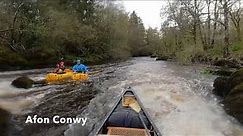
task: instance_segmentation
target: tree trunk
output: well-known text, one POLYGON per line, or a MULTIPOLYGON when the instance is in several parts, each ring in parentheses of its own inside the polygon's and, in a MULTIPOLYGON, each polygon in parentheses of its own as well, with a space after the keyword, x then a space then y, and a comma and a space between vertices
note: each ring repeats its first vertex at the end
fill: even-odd
POLYGON ((197 29, 195 28, 197 28, 196 24, 196 20, 193 25, 193 40, 195 45, 197 45, 197 29))
POLYGON ((197 17, 197 13, 196 15, 197 11, 197 0, 194 0, 194 9, 195 7, 194 12, 194 26, 193 27, 194 31, 193 29, 194 33, 193 31, 194 36, 193 40, 194 38, 194 44, 197 45, 197 20, 198 22, 197 17))
POLYGON ((224 6, 223 4, 224 14, 224 45, 225 43, 224 48, 224 57, 228 57, 229 55, 229 44, 230 46, 229 41, 229 20, 228 15, 229 11, 228 6, 228 0, 224 0, 224 6))
POLYGON ((217 21, 216 21, 218 18, 218 13, 217 9, 218 5, 217 6, 218 2, 219 1, 215 0, 214 9, 214 18, 215 20, 213 26, 213 30, 212 34, 211 43, 210 45, 213 46, 215 42, 215 35, 217 27, 217 21))
POLYGON ((237 29, 236 27, 237 31, 237 38, 240 43, 241 41, 241 32, 240 25, 239 23, 237 29))
POLYGON ((211 43, 210 45, 211 41, 211 22, 210 9, 211 1, 209 0, 206 1, 207 5, 207 31, 206 40, 207 38, 206 43, 206 50, 212 47, 210 47, 211 43))

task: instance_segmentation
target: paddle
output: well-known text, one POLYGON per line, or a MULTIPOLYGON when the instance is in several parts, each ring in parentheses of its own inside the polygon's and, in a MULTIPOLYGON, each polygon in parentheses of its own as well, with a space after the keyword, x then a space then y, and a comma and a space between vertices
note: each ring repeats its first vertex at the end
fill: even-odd
POLYGON ((138 113, 140 119, 146 132, 148 136, 151 136, 147 127, 140 112, 142 110, 140 106, 137 101, 134 97, 128 97, 126 98, 125 98, 123 102, 123 106, 128 106, 129 107, 138 113))

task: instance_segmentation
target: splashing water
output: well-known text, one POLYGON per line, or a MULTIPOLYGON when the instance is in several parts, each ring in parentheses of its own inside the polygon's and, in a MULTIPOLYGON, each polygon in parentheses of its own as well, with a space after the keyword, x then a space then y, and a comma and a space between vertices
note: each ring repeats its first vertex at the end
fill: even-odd
MULTIPOLYGON (((123 88, 130 85, 135 91, 159 129, 163 135, 168 136, 213 136, 222 136, 226 135, 241 136, 243 135, 243 130, 241 125, 232 117, 226 114, 219 102, 219 101, 211 92, 213 81, 216 77, 207 75, 201 75, 199 71, 201 67, 197 66, 182 66, 172 63, 160 61, 154 61, 154 59, 148 58, 135 58, 132 62, 133 64, 127 67, 116 69, 116 74, 119 73, 126 78, 123 80, 119 80, 117 84, 103 84, 103 86, 107 86, 103 93, 94 98, 85 111, 79 116, 85 116, 89 118, 87 127, 85 128, 76 124, 70 125, 68 130, 65 132, 65 136, 69 136, 88 135, 87 131, 94 130, 88 136, 93 136, 96 129, 105 115, 111 108, 123 88)), ((117 74, 116 78, 110 79, 106 82, 112 82, 121 75, 117 74)))
POLYGON ((48 88, 49 87, 44 87, 36 89, 37 88, 24 89, 16 88, 10 84, 15 79, 20 76, 28 76, 32 79, 35 80, 39 80, 43 79, 44 75, 40 73, 45 73, 45 72, 50 69, 35 69, 33 70, 24 70, 14 71, 0 72, 0 108, 6 109, 7 110, 14 114, 23 114, 23 109, 26 109, 38 103, 40 99, 44 97, 44 94, 48 92, 48 91, 41 91, 43 90, 47 90, 48 88), (44 92, 42 94, 37 92, 42 92, 40 91, 44 92))
POLYGON ((243 129, 234 119, 226 114, 222 107, 218 104, 218 100, 212 95, 209 89, 211 89, 214 77, 206 77, 193 70, 198 67, 177 66, 177 65, 164 62, 157 62, 147 58, 140 58, 135 60, 135 64, 130 67, 127 74, 128 76, 127 83, 134 88, 139 97, 159 128, 163 135, 210 135, 214 136, 229 135, 243 135, 243 129))

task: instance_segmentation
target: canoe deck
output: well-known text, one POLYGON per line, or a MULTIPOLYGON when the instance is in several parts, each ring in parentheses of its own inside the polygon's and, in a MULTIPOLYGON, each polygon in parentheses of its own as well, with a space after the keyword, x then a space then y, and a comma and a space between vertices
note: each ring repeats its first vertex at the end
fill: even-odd
POLYGON ((118 127, 108 127, 108 133, 106 134, 111 135, 115 135, 130 136, 147 136, 146 131, 145 129, 130 128, 118 127))
POLYGON ((131 88, 124 90, 121 96, 117 101, 113 108, 103 121, 102 124, 96 133, 96 136, 161 136, 160 132, 158 130, 146 111, 144 111, 144 108, 140 101, 134 92, 131 88))

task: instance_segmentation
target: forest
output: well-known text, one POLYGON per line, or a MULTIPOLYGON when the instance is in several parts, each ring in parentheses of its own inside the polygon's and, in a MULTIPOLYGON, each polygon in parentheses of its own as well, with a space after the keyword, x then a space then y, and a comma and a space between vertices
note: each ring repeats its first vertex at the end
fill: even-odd
POLYGON ((156 28, 151 28, 145 29, 142 19, 134 12, 130 13, 126 12, 122 4, 117 4, 116 1, 80 0, 57 0, 53 1, 47 0, 0 0, 0 69, 4 70, 38 68, 55 66, 56 62, 63 56, 67 64, 71 64, 75 59, 79 58, 83 63, 90 64, 97 64, 128 59, 129 57, 142 56, 155 56, 164 60, 171 59, 184 63, 210 62, 216 59, 223 58, 235 59, 239 60, 243 58, 242 31, 242 8, 240 0, 181 0, 167 1, 167 5, 161 6, 161 20, 163 20, 160 31, 156 28))
POLYGON ((161 14, 167 19, 163 22, 161 32, 162 34, 159 52, 161 52, 161 54, 171 56, 177 58, 177 60, 188 63, 189 62, 211 62, 218 59, 222 58, 239 60, 242 59, 243 49, 242 38, 242 34, 241 30, 243 26, 242 25, 242 9, 241 0, 180 0, 176 1, 168 1, 168 6, 163 9, 162 10, 161 14))
POLYGON ((25 0, 1 0, 0 4, 1 8, 0 14, 0 61, 2 68, 9 68, 9 66, 20 67, 42 67, 55 65, 55 62, 59 60, 60 57, 64 57, 65 60, 71 62, 77 58, 81 59, 83 63, 93 64, 126 59, 131 56, 149 55, 150 54, 145 43, 145 30, 141 19, 137 16, 135 12, 131 13, 130 15, 113 3, 108 1, 98 1, 86 0, 82 1, 76 0, 60 0, 56 1, 44 0, 39 1, 25 0))

